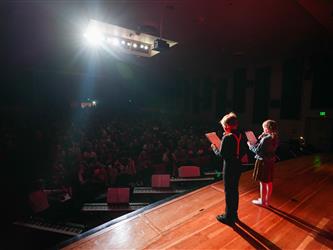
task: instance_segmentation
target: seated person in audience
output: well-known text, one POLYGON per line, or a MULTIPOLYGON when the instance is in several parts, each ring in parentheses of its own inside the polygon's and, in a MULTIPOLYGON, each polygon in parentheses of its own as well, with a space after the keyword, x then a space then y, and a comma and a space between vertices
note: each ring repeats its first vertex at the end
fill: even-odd
POLYGON ((33 185, 33 190, 29 193, 28 198, 29 205, 31 209, 34 214, 39 214, 46 211, 46 210, 50 208, 50 205, 48 201, 48 194, 46 190, 45 192, 43 180, 41 179, 39 179, 35 181, 33 185))
POLYGON ((70 188, 54 189, 49 190, 44 187, 44 179, 37 179, 33 184, 33 190, 29 193, 28 198, 29 205, 34 215, 49 219, 58 219, 65 215, 64 213, 69 206, 67 208, 64 202, 71 199, 70 194, 71 191, 70 188))
POLYGON ((163 155, 162 156, 162 162, 166 164, 167 173, 168 173, 172 176, 174 176, 175 175, 173 167, 173 158, 169 148, 167 147, 164 151, 163 155))

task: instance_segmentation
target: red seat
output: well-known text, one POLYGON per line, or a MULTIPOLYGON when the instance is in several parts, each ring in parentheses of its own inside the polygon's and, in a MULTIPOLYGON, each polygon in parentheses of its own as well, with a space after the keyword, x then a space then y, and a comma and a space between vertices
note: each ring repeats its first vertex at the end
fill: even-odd
POLYGON ((41 190, 37 190, 39 191, 35 191, 29 194, 29 204, 34 213, 38 213, 43 211, 50 207, 49 205, 48 198, 46 192, 45 192, 41 190))
POLYGON ((182 166, 178 168, 178 176, 183 178, 184 177, 200 177, 200 167, 196 166, 182 166))
POLYGON ((128 188, 108 188, 107 193, 107 203, 113 204, 118 203, 129 203, 129 197, 130 189, 128 188))
POLYGON ((166 188, 170 187, 170 175, 168 174, 165 174, 161 175, 152 175, 152 181, 151 181, 153 189, 154 188, 166 188))

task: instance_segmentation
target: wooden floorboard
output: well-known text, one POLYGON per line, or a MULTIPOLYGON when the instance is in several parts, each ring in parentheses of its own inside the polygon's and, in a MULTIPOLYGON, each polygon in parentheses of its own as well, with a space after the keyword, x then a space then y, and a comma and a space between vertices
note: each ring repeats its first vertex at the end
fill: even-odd
POLYGON ((333 158, 329 155, 313 155, 277 163, 275 170, 274 188, 271 206, 266 209, 251 204, 251 200, 258 197, 258 183, 252 181, 251 172, 247 172, 242 175, 239 188, 240 192, 239 215, 241 222, 236 224, 234 229, 220 223, 214 218, 224 210, 224 194, 222 181, 207 186, 170 201, 113 225, 69 245, 64 249, 333 249, 333 158))

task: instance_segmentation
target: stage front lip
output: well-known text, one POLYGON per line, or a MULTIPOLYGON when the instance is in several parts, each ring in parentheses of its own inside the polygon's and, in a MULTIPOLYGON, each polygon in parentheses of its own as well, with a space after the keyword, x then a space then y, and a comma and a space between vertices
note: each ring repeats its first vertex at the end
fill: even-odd
POLYGON ((139 209, 132 212, 126 214, 115 219, 109 221, 105 223, 91 229, 83 233, 69 239, 58 244, 53 248, 50 249, 60 249, 70 245, 71 244, 89 236, 98 232, 104 229, 120 222, 128 219, 161 205, 172 200, 182 196, 186 194, 190 193, 199 188, 202 188, 202 186, 198 187, 196 187, 188 190, 181 193, 176 194, 158 201, 139 209))

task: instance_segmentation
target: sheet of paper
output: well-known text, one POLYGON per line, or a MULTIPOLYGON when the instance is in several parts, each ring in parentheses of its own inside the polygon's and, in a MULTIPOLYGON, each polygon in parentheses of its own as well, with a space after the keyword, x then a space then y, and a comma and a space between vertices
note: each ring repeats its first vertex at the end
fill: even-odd
POLYGON ((220 139, 217 135, 216 132, 209 132, 211 133, 206 133, 205 135, 209 141, 213 144, 219 149, 220 149, 221 140, 220 139))
POLYGON ((255 144, 257 143, 257 139, 253 132, 254 131, 245 131, 245 136, 246 134, 247 139, 251 144, 255 144))

